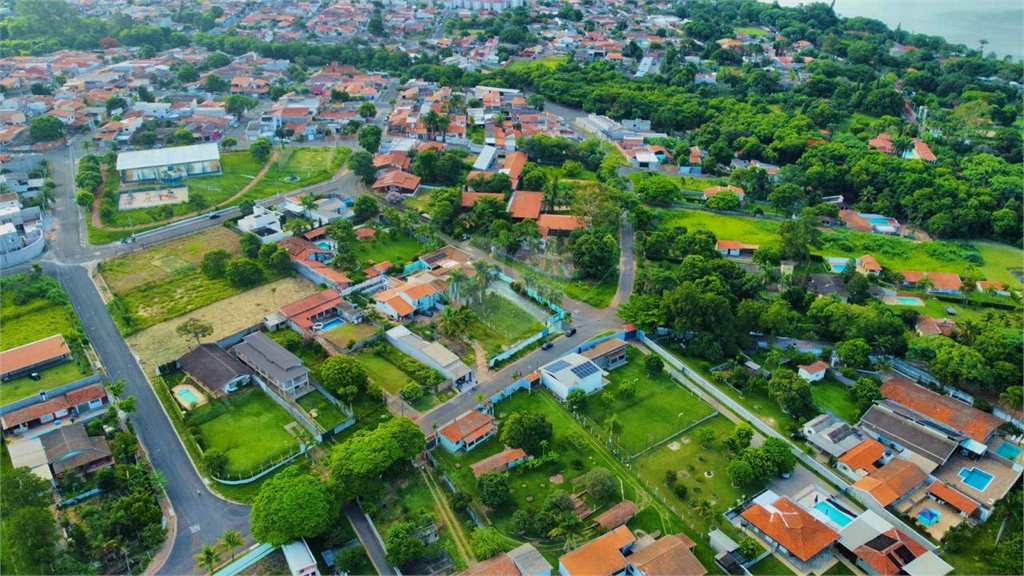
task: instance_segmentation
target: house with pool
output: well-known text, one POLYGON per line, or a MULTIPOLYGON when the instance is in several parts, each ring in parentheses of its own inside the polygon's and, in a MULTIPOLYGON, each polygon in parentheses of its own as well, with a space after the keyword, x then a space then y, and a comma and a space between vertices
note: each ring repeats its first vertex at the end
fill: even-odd
MULTIPOLYGON (((218 398, 231 393, 250 382, 252 371, 235 357, 215 343, 205 343, 195 347, 177 360, 178 367, 197 384, 213 397, 218 398)), ((201 399, 187 396, 192 393, 185 390, 183 398, 178 391, 174 392, 186 406, 200 403, 201 399)))
POLYGON ((786 496, 781 496, 770 490, 766 490, 741 505, 741 512, 734 518, 738 525, 766 543, 772 551, 781 555, 791 564, 803 572, 822 570, 833 561, 831 554, 833 545, 839 538, 839 533, 830 525, 820 519, 786 496))
POLYGON ((362 311, 343 299, 341 295, 333 289, 327 289, 281 308, 278 316, 284 319, 288 326, 306 337, 311 338, 318 333, 329 331, 346 323, 360 324, 364 318, 362 311))

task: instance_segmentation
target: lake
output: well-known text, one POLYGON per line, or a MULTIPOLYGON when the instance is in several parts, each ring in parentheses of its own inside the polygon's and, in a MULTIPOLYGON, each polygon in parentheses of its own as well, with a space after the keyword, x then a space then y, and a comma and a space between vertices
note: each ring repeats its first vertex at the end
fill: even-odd
MULTIPOLYGON (((880 20, 893 29, 898 25, 909 32, 940 36, 952 43, 959 43, 977 49, 979 39, 989 40, 984 52, 994 51, 1001 57, 1010 54, 1017 61, 1024 59, 1024 4, 1019 0, 984 0, 969 2, 962 0, 903 0, 893 1, 871 0, 835 0, 835 13, 845 17, 861 16, 880 20)), ((780 5, 790 7, 809 3, 805 0, 778 0, 780 5)))

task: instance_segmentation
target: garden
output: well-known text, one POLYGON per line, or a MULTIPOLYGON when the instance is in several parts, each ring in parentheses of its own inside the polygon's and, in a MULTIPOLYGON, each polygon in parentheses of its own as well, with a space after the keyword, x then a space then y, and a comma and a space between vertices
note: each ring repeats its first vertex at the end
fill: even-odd
POLYGON ((298 398, 296 402, 313 417, 316 422, 326 430, 331 430, 346 421, 348 417, 339 407, 329 401, 327 397, 319 391, 313 391, 298 398))
POLYGON ((373 241, 356 242, 354 246, 355 252, 360 262, 361 266, 365 268, 374 264, 389 261, 400 271, 402 267, 424 252, 424 246, 415 239, 399 233, 379 233, 373 241))
POLYGON ((382 342, 362 348, 353 355, 365 369, 370 381, 392 394, 400 394, 414 409, 422 411, 434 407, 452 394, 444 393, 439 396, 433 392, 434 388, 444 381, 444 377, 438 372, 403 353, 389 343, 382 342))
POLYGON ((606 430, 614 429, 614 442, 624 450, 623 456, 634 455, 692 425, 714 413, 714 409, 676 381, 663 369, 652 374, 645 369, 644 363, 645 355, 639 350, 630 346, 627 350, 627 363, 608 372, 609 383, 601 393, 589 396, 580 412, 594 424, 606 430))
POLYGON ((484 348, 489 358, 496 356, 515 344, 542 331, 544 327, 538 320, 508 299, 491 291, 485 295, 482 301, 474 301, 469 307, 474 315, 467 332, 468 337, 476 341, 484 348))
POLYGON ((261 467, 272 464, 298 449, 299 437, 308 434, 289 414, 257 387, 253 387, 208 403, 193 410, 186 415, 185 422, 207 456, 211 450, 217 450, 226 457, 222 473, 227 476, 248 476, 260 471, 261 467))

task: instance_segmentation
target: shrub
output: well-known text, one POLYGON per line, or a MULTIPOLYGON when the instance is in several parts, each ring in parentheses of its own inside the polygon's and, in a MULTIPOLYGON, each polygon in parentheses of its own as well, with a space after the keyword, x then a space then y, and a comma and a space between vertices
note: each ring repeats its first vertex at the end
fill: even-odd
POLYGON ((688 490, 687 486, 683 484, 677 483, 672 489, 676 496, 681 500, 685 500, 687 496, 688 490))
POLYGON ((227 462, 227 456, 220 449, 210 449, 203 454, 203 465, 207 472, 215 476, 222 474, 227 462))

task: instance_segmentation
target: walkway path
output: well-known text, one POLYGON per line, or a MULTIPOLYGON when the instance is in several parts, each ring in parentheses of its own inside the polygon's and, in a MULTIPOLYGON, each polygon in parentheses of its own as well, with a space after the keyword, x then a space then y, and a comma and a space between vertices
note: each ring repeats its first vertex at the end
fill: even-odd
POLYGON ((353 527, 359 539, 378 573, 382 576, 397 576, 398 572, 394 569, 388 561, 384 544, 361 508, 355 501, 350 501, 343 506, 344 513, 353 527))
POLYGON ((435 508, 440 518, 450 530, 457 548, 468 566, 476 563, 476 559, 469 541, 466 536, 462 525, 450 507, 444 492, 433 477, 427 466, 420 467, 420 472, 435 502, 435 508))

